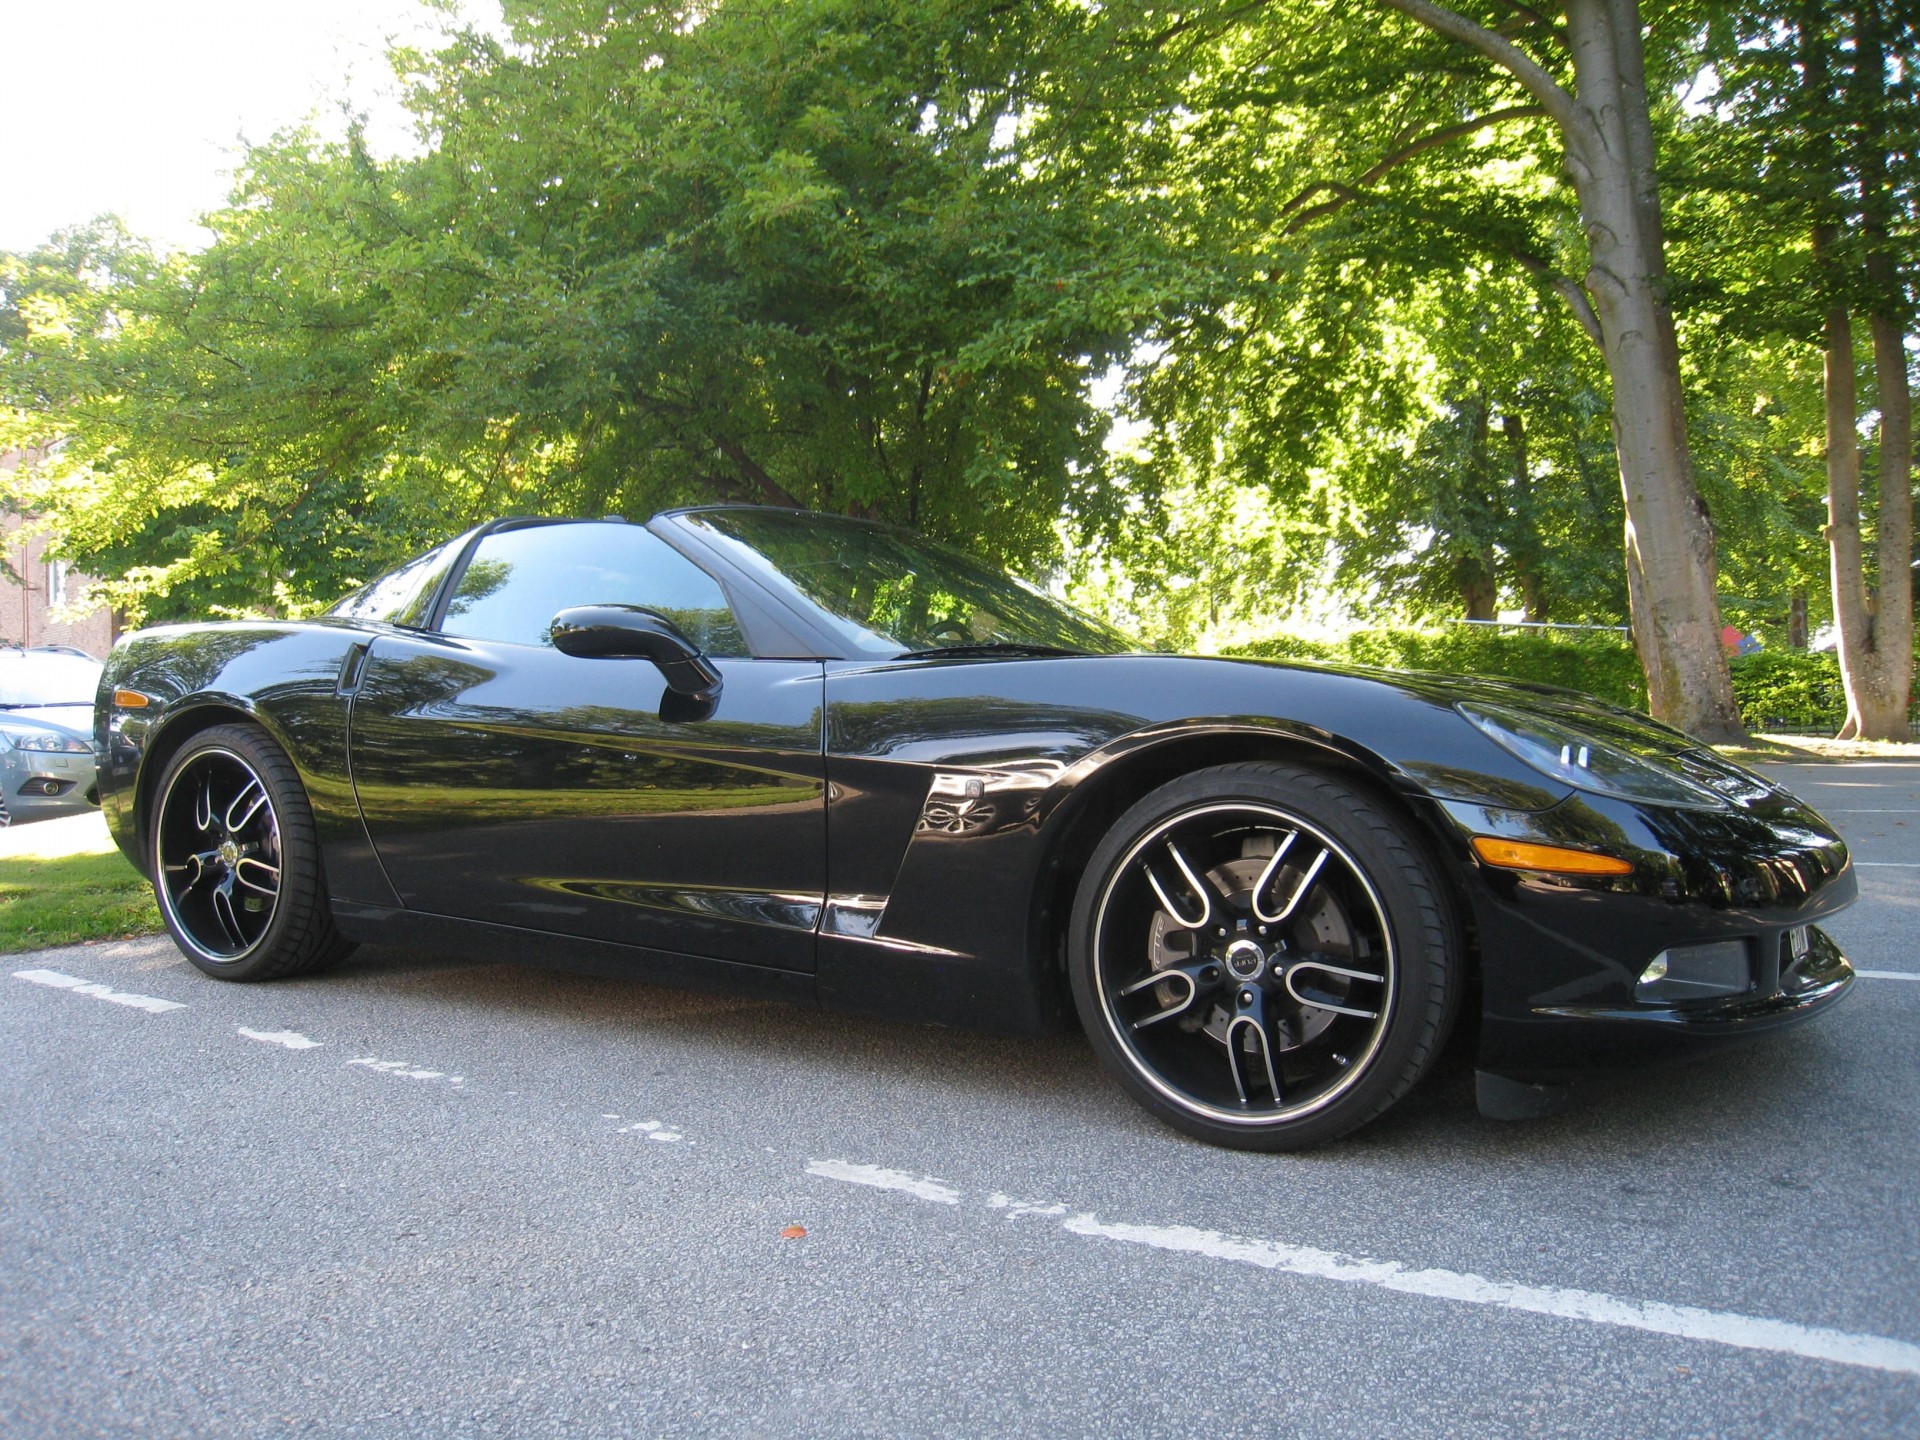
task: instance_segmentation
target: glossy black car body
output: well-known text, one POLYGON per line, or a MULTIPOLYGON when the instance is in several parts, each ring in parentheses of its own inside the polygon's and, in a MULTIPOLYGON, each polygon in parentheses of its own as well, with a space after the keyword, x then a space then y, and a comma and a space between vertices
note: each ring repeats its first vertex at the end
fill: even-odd
POLYGON ((1335 778, 1402 828, 1436 878, 1477 1010, 1484 1103, 1496 1110, 1599 1061, 1761 1030, 1818 1011, 1849 987, 1849 966, 1813 923, 1848 904, 1856 890, 1844 843, 1820 817, 1792 796, 1650 721, 1573 695, 1489 681, 1154 654, 858 654, 821 622, 806 597, 698 510, 664 513, 645 527, 722 586, 750 654, 703 657, 718 675, 716 693, 689 699, 646 660, 582 658, 546 644, 500 643, 445 633, 448 602, 485 527, 436 551, 406 624, 352 616, 163 627, 124 639, 109 661, 97 717, 101 799, 119 845, 151 875, 157 785, 172 756, 209 725, 257 725, 291 761, 310 807, 334 923, 346 939, 416 941, 948 1024, 1030 1033, 1068 1024, 1073 1008, 1062 973, 1069 918, 1087 864, 1120 816, 1173 780, 1217 767, 1269 761, 1335 778), (1551 717, 1669 768, 1717 797, 1703 807, 1656 805, 1557 783, 1462 717, 1462 702, 1551 717), (1657 954, 1730 939, 1750 958, 1738 994, 1653 999, 1639 982, 1657 954), (1488 865, 1471 847, 1475 836, 1570 848, 1622 861, 1619 875, 1583 876, 1488 865))

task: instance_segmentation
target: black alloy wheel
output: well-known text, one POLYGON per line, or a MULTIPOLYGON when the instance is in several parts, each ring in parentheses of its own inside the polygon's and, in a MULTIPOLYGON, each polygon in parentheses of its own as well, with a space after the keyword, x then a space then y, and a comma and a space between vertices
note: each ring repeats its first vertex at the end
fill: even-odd
POLYGON ((1299 1150, 1364 1125, 1400 1098, 1428 1069, 1452 1022, 1461 969, 1448 895, 1408 824, 1368 793, 1331 775, 1291 764, 1259 763, 1217 767, 1183 777, 1151 793, 1121 817, 1089 863, 1078 893, 1068 942, 1076 1007, 1098 1054, 1134 1098, 1170 1125, 1212 1143, 1252 1150, 1299 1150))
POLYGON ((222 725, 198 733, 171 759, 155 790, 150 843, 156 898, 168 929, 186 957, 207 974, 229 980, 263 980, 310 971, 337 960, 353 947, 339 938, 331 921, 311 809, 291 762, 264 732, 247 725, 222 725))

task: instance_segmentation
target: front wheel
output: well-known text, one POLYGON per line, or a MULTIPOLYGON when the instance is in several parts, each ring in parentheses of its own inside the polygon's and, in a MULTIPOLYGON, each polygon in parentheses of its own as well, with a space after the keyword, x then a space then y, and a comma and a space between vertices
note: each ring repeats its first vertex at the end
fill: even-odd
POLYGON ((193 736, 167 764, 154 793, 149 846, 157 902, 171 935, 188 959, 209 976, 236 981, 266 980, 311 971, 339 959, 354 947, 339 938, 332 922, 311 809, 292 763, 268 735, 252 725, 216 725, 193 736))
POLYGON ((1461 967, 1447 893, 1407 824, 1366 793, 1329 774, 1287 763, 1249 763, 1202 770, 1160 787, 1127 811, 1095 852, 1079 887, 1069 933, 1070 978, 1080 1019, 1104 1064, 1141 1105, 1180 1131, 1222 1146, 1269 1151, 1307 1148, 1352 1130, 1386 1110, 1425 1073, 1452 1023, 1461 967))

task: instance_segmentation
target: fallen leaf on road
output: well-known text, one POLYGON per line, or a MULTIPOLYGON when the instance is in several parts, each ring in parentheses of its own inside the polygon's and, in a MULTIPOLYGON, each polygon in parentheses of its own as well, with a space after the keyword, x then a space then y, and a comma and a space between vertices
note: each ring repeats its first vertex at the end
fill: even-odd
POLYGON ((783 1229, 780 1233, 780 1237, 784 1239, 795 1239, 805 1237, 808 1232, 804 1226, 797 1224, 791 1224, 783 1229))

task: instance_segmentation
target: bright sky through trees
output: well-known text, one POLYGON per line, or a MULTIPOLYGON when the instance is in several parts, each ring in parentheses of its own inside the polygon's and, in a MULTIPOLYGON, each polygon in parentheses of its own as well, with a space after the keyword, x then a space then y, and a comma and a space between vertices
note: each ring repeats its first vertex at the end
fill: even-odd
MULTIPOLYGON (((385 45, 431 34, 441 17, 419 0, 56 0, 0 0, 0 30, 7 57, 1 114, 13 141, 0 148, 0 250, 27 250, 54 230, 108 212, 120 214, 134 231, 170 247, 199 249, 209 238, 194 217, 223 203, 243 138, 257 142, 313 113, 324 130, 338 131, 341 100, 370 113, 372 138, 380 150, 399 148, 411 139, 407 119, 395 103, 385 45)), ((491 0, 461 0, 460 13, 476 17, 498 14, 491 0)))

